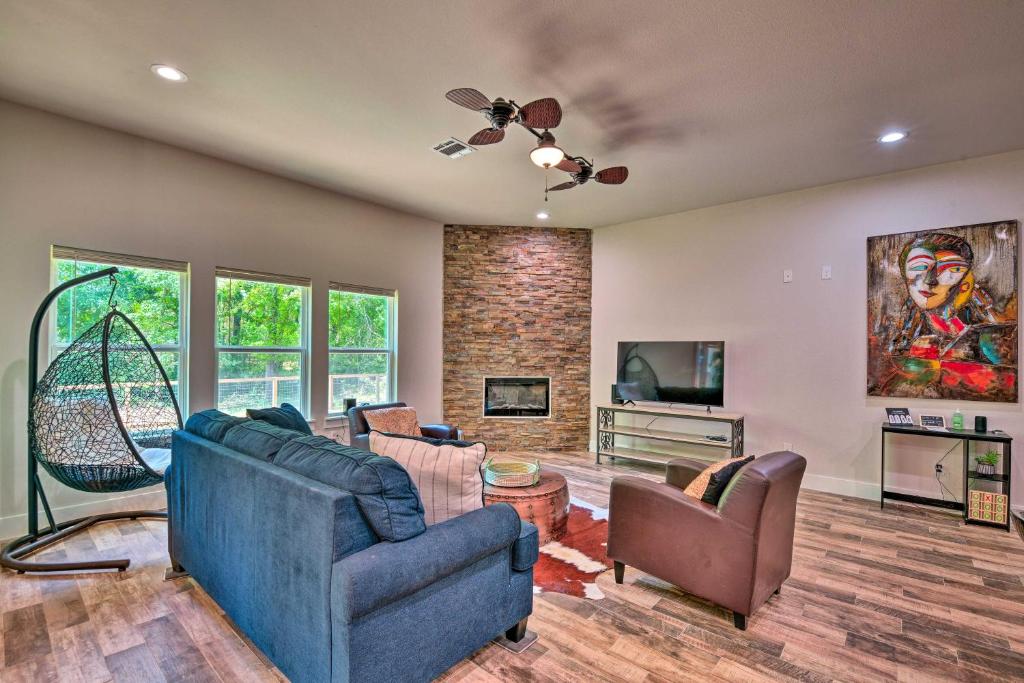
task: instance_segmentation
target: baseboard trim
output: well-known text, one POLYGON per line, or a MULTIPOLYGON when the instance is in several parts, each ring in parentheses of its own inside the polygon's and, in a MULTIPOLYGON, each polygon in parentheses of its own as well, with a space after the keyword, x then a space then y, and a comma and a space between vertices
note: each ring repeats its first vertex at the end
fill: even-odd
POLYGON ((814 474, 805 474, 803 480, 802 487, 807 489, 846 496, 877 501, 881 499, 881 488, 879 484, 850 479, 814 474))
MULTIPOLYGON (((881 488, 879 484, 823 475, 805 474, 802 484, 802 488, 829 493, 870 500, 879 501, 881 494, 881 488)), ((589 448, 592 453, 596 451, 595 445, 592 441, 589 448)), ((908 493, 917 493, 924 495, 924 493, 908 491, 908 493)))
MULTIPOLYGON (((52 509, 56 522, 97 514, 138 509, 162 509, 166 507, 166 493, 162 490, 141 492, 114 497, 104 497, 100 500, 85 502, 52 509)), ((27 530, 27 513, 0 518, 0 539, 8 540, 24 535, 27 530)), ((40 527, 46 527, 45 517, 40 508, 40 527)))

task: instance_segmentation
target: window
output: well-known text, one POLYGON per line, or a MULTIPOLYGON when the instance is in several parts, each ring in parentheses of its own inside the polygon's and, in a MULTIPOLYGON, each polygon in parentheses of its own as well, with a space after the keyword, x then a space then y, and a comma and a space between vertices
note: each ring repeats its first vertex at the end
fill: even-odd
POLYGON ((344 398, 354 398, 358 403, 377 403, 393 401, 395 394, 396 337, 395 332, 395 292, 330 282, 329 303, 329 359, 328 412, 336 414, 344 411, 344 398))
MULTIPOLYGON (((164 367, 183 413, 187 415, 188 263, 55 246, 51 250, 54 286, 85 274, 114 266, 119 268, 114 299, 118 308, 138 326, 153 348, 164 367)), ((109 311, 111 284, 107 279, 97 279, 61 293, 50 316, 50 359, 54 358, 109 311)))
POLYGON ((307 415, 309 328, 308 316, 310 279, 217 268, 216 276, 217 408, 231 414, 244 414, 245 409, 275 406, 287 401, 307 415))

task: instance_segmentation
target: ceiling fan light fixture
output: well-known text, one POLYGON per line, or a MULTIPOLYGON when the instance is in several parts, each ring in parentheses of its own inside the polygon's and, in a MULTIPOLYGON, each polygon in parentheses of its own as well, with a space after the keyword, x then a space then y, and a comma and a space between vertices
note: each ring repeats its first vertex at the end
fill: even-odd
POLYGON ((564 151, 555 144, 555 137, 548 132, 544 132, 541 136, 537 147, 530 152, 531 161, 538 166, 542 168, 548 169, 562 161, 565 157, 564 151))

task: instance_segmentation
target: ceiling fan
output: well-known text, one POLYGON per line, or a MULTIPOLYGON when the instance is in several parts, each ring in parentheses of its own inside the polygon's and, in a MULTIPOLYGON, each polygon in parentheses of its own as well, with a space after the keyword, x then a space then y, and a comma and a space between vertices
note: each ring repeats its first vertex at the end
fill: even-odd
MULTIPOLYGON (((467 142, 471 145, 484 145, 497 143, 504 139, 506 128, 513 123, 519 123, 541 140, 544 134, 538 132, 534 129, 549 129, 557 127, 561 121, 562 111, 558 101, 553 98, 545 98, 533 101, 521 107, 512 100, 497 98, 493 102, 479 91, 472 88, 457 88, 446 93, 446 98, 455 104, 484 114, 491 125, 474 134, 467 142)), ((553 144, 554 137, 548 134, 553 144)))
POLYGON ((538 139, 538 145, 530 153, 531 160, 537 165, 545 169, 554 168, 570 173, 572 180, 549 188, 555 191, 563 190, 587 183, 592 179, 604 184, 622 184, 628 176, 628 170, 625 166, 610 167, 594 173, 593 162, 581 157, 573 157, 557 146, 555 138, 548 130, 560 124, 562 116, 561 105, 553 98, 545 98, 533 101, 521 107, 515 101, 498 98, 492 101, 475 88, 458 88, 446 92, 446 98, 457 105, 482 113, 491 125, 479 131, 470 138, 468 144, 477 146, 497 143, 503 140, 508 126, 514 123, 521 125, 538 139))
POLYGON ((622 184, 628 178, 628 168, 624 166, 616 166, 603 169, 595 173, 592 162, 582 157, 571 157, 567 156, 554 167, 571 174, 572 180, 557 185, 546 190, 545 192, 566 190, 585 184, 591 180, 604 184, 622 184))

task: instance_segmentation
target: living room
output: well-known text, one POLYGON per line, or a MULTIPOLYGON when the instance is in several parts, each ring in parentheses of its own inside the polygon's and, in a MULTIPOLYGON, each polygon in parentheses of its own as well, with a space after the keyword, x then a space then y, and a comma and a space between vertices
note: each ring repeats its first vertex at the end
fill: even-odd
POLYGON ((1024 431, 1016 380, 1019 221, 1024 213, 1024 6, 992 1, 640 3, 401 3, 148 3, 0 2, 0 267, 7 324, 0 328, 0 680, 287 680, 1012 680, 1024 677, 1024 466, 1012 461, 1012 439, 1024 431))

